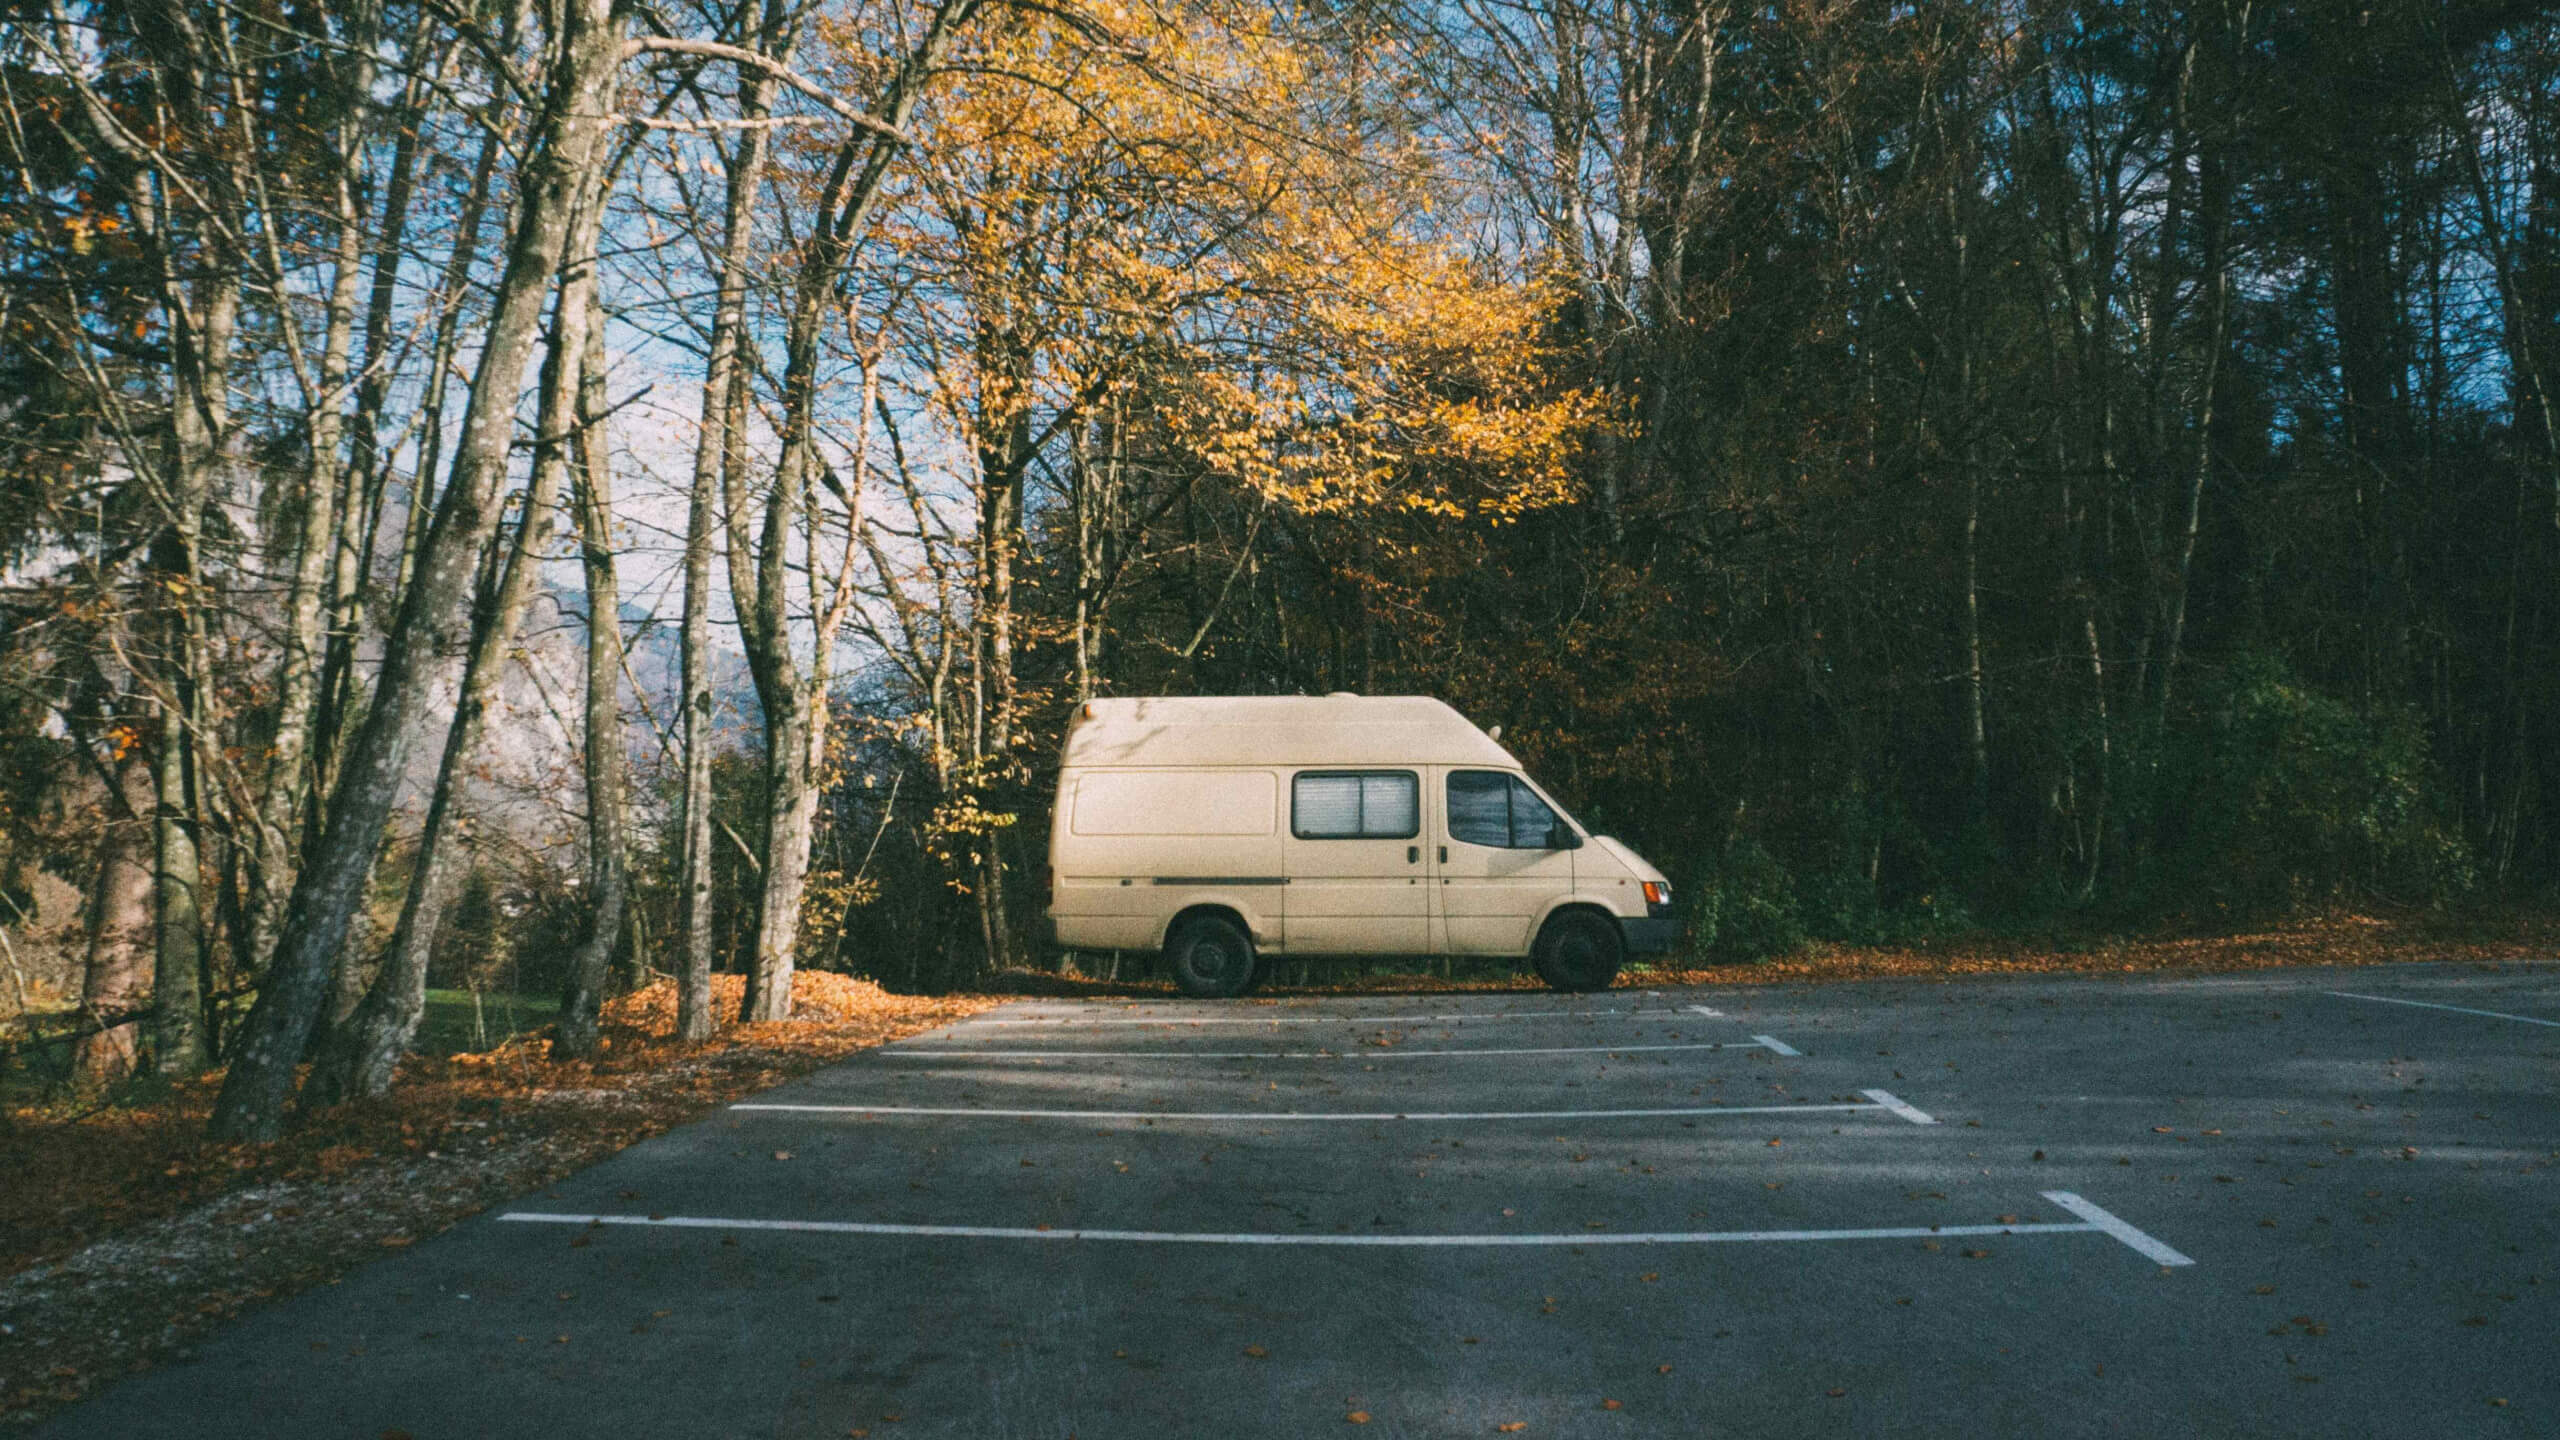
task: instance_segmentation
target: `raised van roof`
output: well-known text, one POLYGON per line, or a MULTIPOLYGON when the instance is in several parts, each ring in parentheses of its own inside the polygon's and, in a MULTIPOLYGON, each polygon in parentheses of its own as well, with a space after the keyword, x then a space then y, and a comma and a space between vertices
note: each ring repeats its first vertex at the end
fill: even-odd
POLYGON ((1062 759, 1066 767, 1229 766, 1233 765, 1342 766, 1453 764, 1522 768, 1512 755, 1451 707, 1435 698, 1338 696, 1109 698, 1089 701, 1068 729, 1062 759))

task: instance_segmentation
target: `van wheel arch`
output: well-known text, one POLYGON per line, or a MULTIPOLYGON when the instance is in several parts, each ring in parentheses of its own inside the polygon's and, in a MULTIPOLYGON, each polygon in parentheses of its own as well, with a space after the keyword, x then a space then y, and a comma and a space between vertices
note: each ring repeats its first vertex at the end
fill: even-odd
POLYGON ((1178 988, 1188 995, 1203 998, 1226 998, 1246 994, 1260 977, 1261 961, 1245 918, 1230 906, 1200 903, 1179 911, 1167 925, 1162 949, 1166 964, 1178 988))
POLYGON ((1624 931, 1617 916, 1598 906, 1585 903, 1566 903, 1558 906, 1542 919, 1530 953, 1533 968, 1551 988, 1569 993, 1605 990, 1613 982, 1626 954, 1624 931))

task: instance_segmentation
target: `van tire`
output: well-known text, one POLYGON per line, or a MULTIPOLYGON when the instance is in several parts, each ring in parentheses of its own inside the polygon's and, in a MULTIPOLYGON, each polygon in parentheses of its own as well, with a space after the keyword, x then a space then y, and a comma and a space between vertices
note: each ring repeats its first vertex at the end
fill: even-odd
POLYGON ((1587 910, 1567 910, 1549 918, 1532 948, 1532 963, 1539 976, 1555 991, 1574 993, 1606 990, 1614 980, 1624 957, 1623 939, 1615 922, 1587 910))
POLYGON ((1258 962, 1250 937, 1237 924, 1218 914, 1199 914, 1179 921, 1166 941, 1165 956, 1178 988, 1186 995, 1198 998, 1232 998, 1251 988, 1258 962))

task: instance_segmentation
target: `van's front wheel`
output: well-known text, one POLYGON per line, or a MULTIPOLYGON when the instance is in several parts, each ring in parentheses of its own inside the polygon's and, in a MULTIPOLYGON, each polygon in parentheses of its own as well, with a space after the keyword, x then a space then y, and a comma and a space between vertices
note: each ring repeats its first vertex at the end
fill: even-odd
POLYGON ((1569 993, 1605 990, 1613 982, 1623 960, 1623 941, 1616 924, 1588 911, 1569 910, 1552 917, 1542 929, 1532 949, 1532 962, 1539 976, 1555 990, 1569 993))
POLYGON ((1218 915, 1196 915, 1179 923, 1168 938, 1165 955, 1177 985, 1184 994, 1200 998, 1227 998, 1241 995, 1252 985, 1257 960, 1250 937, 1232 921, 1218 915))

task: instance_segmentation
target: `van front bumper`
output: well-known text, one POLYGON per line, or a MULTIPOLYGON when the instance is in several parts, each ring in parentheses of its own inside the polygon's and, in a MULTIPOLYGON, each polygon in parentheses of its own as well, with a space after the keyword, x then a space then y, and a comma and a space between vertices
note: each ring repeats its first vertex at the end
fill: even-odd
POLYGON ((1675 948, 1680 938, 1683 923, 1676 914, 1643 918, 1620 918, 1627 952, 1636 955, 1665 953, 1675 948))

